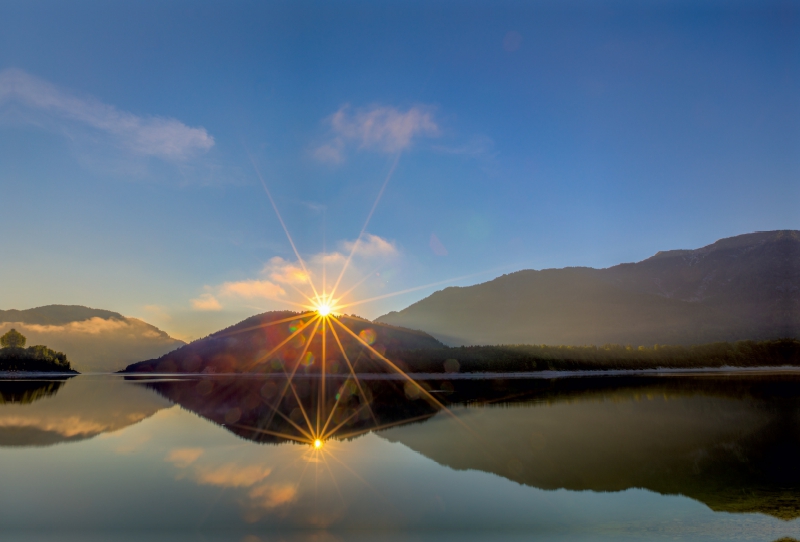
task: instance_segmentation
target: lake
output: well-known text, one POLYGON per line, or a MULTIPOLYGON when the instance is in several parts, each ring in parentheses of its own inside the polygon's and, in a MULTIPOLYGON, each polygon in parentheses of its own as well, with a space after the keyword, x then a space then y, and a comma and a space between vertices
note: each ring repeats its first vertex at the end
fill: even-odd
POLYGON ((356 381, 297 377, 289 384, 284 378, 257 376, 79 376, 67 379, 0 380, 0 524, 4 540, 185 540, 207 541, 470 540, 785 540, 800 537, 800 376, 796 374, 716 374, 563 378, 465 379, 425 380, 421 389, 402 381, 373 378, 356 381))

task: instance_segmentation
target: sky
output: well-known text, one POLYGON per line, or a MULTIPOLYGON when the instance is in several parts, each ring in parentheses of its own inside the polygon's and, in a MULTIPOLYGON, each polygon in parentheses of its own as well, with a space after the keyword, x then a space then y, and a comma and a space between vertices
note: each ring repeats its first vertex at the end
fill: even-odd
POLYGON ((645 259, 660 250, 698 248, 722 238, 756 231, 800 228, 800 2, 568 1, 318 1, 24 2, 11 0, 0 3, 0 282, 0 309, 22 309, 54 303, 87 305, 141 318, 184 340, 200 337, 265 310, 298 309, 313 287, 329 292, 347 264, 336 292, 349 304, 341 310, 370 318, 401 309, 443 287, 476 284, 516 270, 580 266, 603 267, 645 259))

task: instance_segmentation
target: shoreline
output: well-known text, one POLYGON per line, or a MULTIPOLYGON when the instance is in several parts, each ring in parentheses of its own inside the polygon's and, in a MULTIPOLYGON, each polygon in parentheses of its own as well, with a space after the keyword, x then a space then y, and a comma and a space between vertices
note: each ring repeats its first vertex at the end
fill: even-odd
MULTIPOLYGON (((629 369, 566 371, 553 370, 521 372, 482 372, 460 373, 407 373, 403 375, 395 373, 356 373, 357 378, 364 380, 404 380, 408 378, 421 381, 430 380, 514 379, 541 379, 630 376, 676 376, 766 374, 800 374, 800 366, 782 366, 742 367, 725 366, 721 367, 629 369)), ((112 372, 72 373, 5 371, 0 371, 0 380, 13 380, 57 378, 80 376, 115 376, 148 378, 153 377, 163 378, 198 377, 285 378, 285 375, 278 373, 178 373, 112 372)), ((327 374, 326 379, 349 379, 351 374, 327 374)), ((321 374, 295 374, 293 378, 322 378, 321 374)))
MULTIPOLYGON (((725 366, 721 367, 693 368, 683 369, 675 368, 590 370, 580 371, 558 371, 554 370, 522 372, 486 372, 464 373, 407 373, 403 375, 395 373, 356 373, 357 378, 365 380, 404 380, 409 378, 413 380, 459 380, 482 379, 546 379, 579 377, 649 376, 672 376, 717 375, 766 374, 800 374, 800 366, 784 366, 740 367, 725 366)), ((94 375, 105 374, 145 378, 152 377, 235 377, 258 378, 287 378, 281 373, 169 373, 119 372, 117 373, 85 373, 94 375)), ((351 374, 328 374, 326 379, 349 379, 351 374)), ((293 378, 323 378, 318 374, 295 374, 293 378)))

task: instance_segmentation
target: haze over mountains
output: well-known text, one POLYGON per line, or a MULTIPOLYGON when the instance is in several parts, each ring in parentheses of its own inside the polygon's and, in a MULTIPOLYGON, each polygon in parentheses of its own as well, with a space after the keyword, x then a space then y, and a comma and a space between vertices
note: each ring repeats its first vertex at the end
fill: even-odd
POLYGON ((139 319, 127 317, 115 312, 74 305, 49 305, 25 310, 0 310, 0 335, 13 327, 26 336, 28 345, 42 344, 65 353, 75 369, 81 372, 116 372, 132 362, 159 356, 185 344, 157 328, 139 319))
POLYGON ((747 234, 724 239, 697 250, 673 250, 661 252, 641 262, 622 264, 605 269, 583 267, 518 271, 475 286, 446 288, 398 312, 391 312, 378 318, 377 322, 423 330, 449 345, 492 344, 556 344, 573 345, 613 343, 639 345, 668 344, 696 344, 720 341, 800 337, 800 230, 782 230, 747 234))

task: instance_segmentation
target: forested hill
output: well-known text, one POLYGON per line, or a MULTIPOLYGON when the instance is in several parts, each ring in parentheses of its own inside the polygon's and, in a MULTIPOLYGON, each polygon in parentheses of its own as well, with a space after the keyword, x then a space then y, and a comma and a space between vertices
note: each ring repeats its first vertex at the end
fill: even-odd
POLYGON ((25 310, 0 310, 0 335, 13 328, 20 331, 34 344, 45 344, 67 355, 76 369, 82 372, 116 372, 132 362, 158 356, 182 346, 184 342, 171 337, 163 331, 139 319, 124 316, 116 312, 74 305, 49 305, 25 310))
POLYGON ((426 333, 384 324, 376 324, 362 318, 351 316, 331 316, 324 329, 313 325, 316 317, 310 313, 298 313, 291 311, 271 311, 248 318, 235 325, 193 342, 161 357, 132 364, 124 372, 201 373, 255 373, 292 371, 317 372, 321 370, 321 360, 326 359, 326 372, 347 373, 350 362, 358 371, 387 370, 385 363, 375 361, 377 352, 392 357, 397 353, 412 350, 441 350, 444 345, 426 333), (334 325, 334 319, 342 323, 334 325))
POLYGON ((426 331, 448 345, 492 344, 551 344, 574 345, 614 343, 640 345, 667 344, 700 344, 720 341, 759 340, 800 336, 800 233, 794 229, 747 234, 721 240, 700 249, 661 252, 641 262, 618 265, 607 269, 575 268, 518 271, 479 285, 443 289, 399 312, 392 312, 376 319, 380 322, 426 331))

